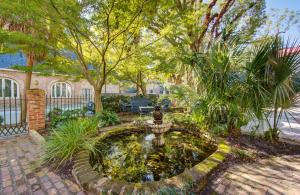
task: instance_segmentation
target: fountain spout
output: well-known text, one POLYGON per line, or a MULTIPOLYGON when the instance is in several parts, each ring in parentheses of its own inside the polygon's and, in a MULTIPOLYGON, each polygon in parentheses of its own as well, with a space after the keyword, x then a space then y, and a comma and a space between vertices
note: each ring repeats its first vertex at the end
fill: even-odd
POLYGON ((155 110, 153 113, 153 118, 154 118, 152 126, 151 124, 151 129, 155 136, 155 137, 153 140, 153 144, 156 146, 162 146, 166 143, 165 142, 163 134, 169 130, 171 126, 171 123, 163 123, 163 114, 161 111, 161 107, 156 105, 155 110))

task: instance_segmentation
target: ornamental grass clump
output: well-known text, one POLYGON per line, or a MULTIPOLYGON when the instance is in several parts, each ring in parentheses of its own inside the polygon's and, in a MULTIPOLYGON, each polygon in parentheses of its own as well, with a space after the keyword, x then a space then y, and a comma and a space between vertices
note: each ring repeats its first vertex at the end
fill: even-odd
POLYGON ((45 154, 44 158, 45 162, 50 163, 56 167, 64 166, 67 162, 71 161, 75 153, 83 149, 88 151, 95 152, 95 146, 97 139, 95 136, 97 132, 97 128, 98 122, 94 117, 89 119, 80 119, 72 121, 67 122, 61 126, 57 127, 51 134, 47 140, 45 148, 45 154))

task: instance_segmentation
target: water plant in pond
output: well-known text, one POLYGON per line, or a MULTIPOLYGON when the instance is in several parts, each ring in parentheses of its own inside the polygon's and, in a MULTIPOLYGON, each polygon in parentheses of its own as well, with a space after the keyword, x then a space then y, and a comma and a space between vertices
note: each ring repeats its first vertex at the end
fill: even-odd
POLYGON ((97 146, 97 150, 96 155, 91 155, 91 163, 95 170, 104 176, 114 179, 131 182, 139 182, 156 181, 164 178, 168 178, 179 174, 184 171, 185 168, 190 168, 203 160, 215 150, 215 146, 210 144, 207 140, 194 134, 189 133, 185 131, 170 131, 165 134, 165 145, 158 147, 155 146, 151 143, 155 136, 150 132, 135 133, 131 132, 131 134, 121 134, 103 139, 97 146))

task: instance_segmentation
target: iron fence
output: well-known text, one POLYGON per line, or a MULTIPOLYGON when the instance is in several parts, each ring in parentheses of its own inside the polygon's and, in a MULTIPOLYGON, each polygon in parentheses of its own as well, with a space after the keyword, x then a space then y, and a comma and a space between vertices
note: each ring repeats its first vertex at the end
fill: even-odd
POLYGON ((67 111, 81 110, 85 110, 88 111, 88 103, 93 102, 94 102, 94 97, 92 96, 80 96, 66 97, 68 98, 63 97, 55 98, 50 96, 46 96, 46 105, 45 109, 46 119, 49 120, 49 113, 54 110, 58 110, 62 112, 67 111))
POLYGON ((19 98, 15 97, 4 97, 0 99, 0 137, 7 137, 15 135, 25 134, 28 132, 26 120, 26 99, 19 98))

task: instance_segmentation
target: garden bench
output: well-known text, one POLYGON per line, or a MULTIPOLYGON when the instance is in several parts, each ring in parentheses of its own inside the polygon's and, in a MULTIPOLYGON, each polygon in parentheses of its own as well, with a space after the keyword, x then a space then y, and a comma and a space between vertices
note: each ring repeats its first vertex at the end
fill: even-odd
POLYGON ((135 97, 137 98, 133 98, 131 101, 131 112, 135 113, 139 113, 140 111, 140 107, 144 107, 153 106, 151 100, 141 97, 135 97))
POLYGON ((154 111, 154 107, 152 106, 140 106, 139 108, 141 116, 142 115, 148 114, 154 111))

